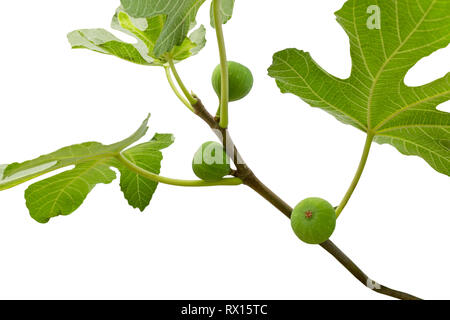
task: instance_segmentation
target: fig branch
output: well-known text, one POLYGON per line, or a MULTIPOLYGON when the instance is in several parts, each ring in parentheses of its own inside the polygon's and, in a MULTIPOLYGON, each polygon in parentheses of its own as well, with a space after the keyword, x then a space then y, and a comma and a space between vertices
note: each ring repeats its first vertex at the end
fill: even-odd
POLYGON ((370 289, 378 293, 398 299, 403 300, 421 300, 421 299, 410 294, 389 288, 375 282, 368 277, 358 266, 337 247, 330 239, 321 244, 321 247, 327 251, 347 269, 357 280, 370 289))
MULTIPOLYGON (((293 208, 261 182, 250 168, 244 161, 233 141, 227 129, 221 127, 211 114, 206 109, 201 100, 197 98, 197 103, 193 106, 195 114, 203 120, 209 126, 222 142, 225 149, 235 164, 237 169, 233 174, 242 180, 244 184, 251 188, 269 202, 288 218, 292 216, 293 208)), ((319 245, 336 259, 340 263, 359 281, 367 287, 378 293, 402 300, 421 300, 410 294, 389 288, 373 281, 347 256, 329 239, 319 245)))
MULTIPOLYGON (((180 77, 175 66, 173 59, 168 59, 168 63, 171 71, 172 71, 173 75, 175 78, 180 88, 187 99, 189 101, 190 105, 194 105, 196 102, 195 98, 192 95, 186 87, 180 77)), ((166 73, 167 75, 167 70, 166 73)))

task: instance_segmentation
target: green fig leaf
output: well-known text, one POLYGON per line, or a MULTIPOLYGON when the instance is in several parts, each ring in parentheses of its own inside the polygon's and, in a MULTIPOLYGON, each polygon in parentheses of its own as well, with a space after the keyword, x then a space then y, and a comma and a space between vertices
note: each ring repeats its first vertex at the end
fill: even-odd
POLYGON ((177 62, 184 60, 196 54, 204 47, 206 42, 205 35, 205 28, 201 26, 190 34, 189 37, 185 37, 181 44, 174 47, 169 51, 165 52, 163 56, 159 57, 154 53, 156 43, 160 36, 166 22, 166 17, 163 15, 158 15, 148 18, 133 18, 119 6, 112 20, 111 27, 116 30, 127 34, 137 39, 135 43, 128 43, 121 40, 105 29, 84 29, 74 31, 68 34, 68 39, 74 49, 82 48, 105 54, 112 55, 137 64, 148 66, 164 66, 169 58, 177 62))
POLYGON ((19 163, 13 163, 4 167, 2 175, 0 177, 0 191, 8 189, 53 171, 70 166, 94 160, 115 157, 118 153, 139 140, 144 137, 148 129, 148 122, 149 118, 147 118, 133 135, 119 142, 107 146, 97 142, 89 142, 68 146, 46 155, 41 156, 35 159, 19 163))
POLYGON ((26 189, 25 193, 26 203, 32 218, 41 223, 46 223, 53 217, 70 214, 80 207, 87 196, 97 184, 109 184, 116 178, 116 174, 110 167, 116 167, 121 173, 121 186, 130 204, 143 210, 149 203, 156 188, 157 184, 137 177, 134 173, 123 167, 117 156, 122 153, 132 161, 149 171, 159 174, 162 157, 160 150, 166 148, 172 144, 173 136, 169 134, 156 134, 151 141, 126 150, 130 146, 142 138, 148 130, 148 117, 133 135, 119 142, 107 146, 97 142, 90 142, 69 146, 29 161, 0 166, 0 191, 10 188, 58 169, 74 166, 74 168, 63 172, 33 184, 26 189))
POLYGON ((350 0, 336 13, 337 19, 350 38, 352 65, 351 76, 347 79, 340 79, 328 73, 315 62, 309 53, 295 49, 287 49, 275 54, 272 65, 269 69, 269 75, 274 78, 281 92, 295 94, 313 107, 321 108, 343 122, 375 136, 374 140, 379 143, 389 143, 406 155, 420 156, 439 172, 450 176, 450 113, 438 110, 437 106, 450 99, 450 73, 430 83, 415 87, 407 86, 404 81, 406 74, 421 59, 450 44, 450 0, 414 0, 392 1, 350 0))

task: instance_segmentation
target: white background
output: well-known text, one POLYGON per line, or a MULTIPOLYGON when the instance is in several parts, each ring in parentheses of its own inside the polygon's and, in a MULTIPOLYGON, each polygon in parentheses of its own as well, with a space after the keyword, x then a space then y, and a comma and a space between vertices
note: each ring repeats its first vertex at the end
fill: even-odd
MULTIPOLYGON (((365 288, 320 247, 304 245, 295 237, 286 218, 245 186, 205 189, 187 189, 160 185, 149 209, 142 214, 128 206, 116 182, 97 186, 80 209, 70 216, 57 218, 44 226, 29 218, 23 196, 27 184, 0 193, 0 298, 247 299, 379 299, 383 297, 365 288)), ((109 144, 124 138, 136 129, 148 112, 152 113, 151 132, 175 133, 177 141, 165 154, 162 175, 180 178, 194 178, 190 168, 192 155, 202 142, 214 139, 213 133, 172 96, 161 69, 144 67, 85 50, 71 50, 66 38, 67 33, 77 28, 108 27, 118 1, 93 0, 10 1, 2 3, 0 66, 1 146, 0 163, 22 161, 70 144, 94 140, 109 144)), ((348 77, 351 64, 348 39, 332 14, 342 6, 344 0, 300 1, 296 0, 254 1, 237 1, 234 18, 225 27, 229 57, 251 67, 255 77, 255 87, 248 99, 231 105, 231 132, 248 163, 266 184, 292 205, 309 196, 319 196, 337 204, 347 189, 359 160, 365 137, 361 131, 342 124, 323 111, 311 108, 295 96, 280 94, 273 80, 266 75, 274 52, 291 46, 306 50, 326 69, 339 77, 348 77)), ((436 172, 418 157, 404 157, 391 146, 374 145, 367 168, 354 196, 340 218, 332 239, 374 279, 386 285, 427 298, 448 298, 450 261, 448 236, 450 225, 449 178, 436 172)), ((214 112, 218 100, 210 86, 210 75, 218 60, 214 32, 209 28, 207 47, 201 54, 177 66, 187 85, 199 95, 214 112)), ((450 70, 450 52, 448 47, 421 61, 407 76, 408 85, 420 85, 443 75, 450 70)), ((200 10, 198 21, 208 25, 209 5, 200 10)))

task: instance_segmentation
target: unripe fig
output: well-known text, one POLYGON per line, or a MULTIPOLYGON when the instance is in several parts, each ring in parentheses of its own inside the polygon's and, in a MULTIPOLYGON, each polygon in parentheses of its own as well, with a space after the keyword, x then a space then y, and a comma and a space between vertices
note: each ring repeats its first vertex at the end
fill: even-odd
POLYGON ((211 141, 203 144, 197 151, 194 156, 192 167, 194 172, 197 177, 205 181, 216 181, 221 180, 225 176, 230 174, 231 170, 230 164, 230 160, 224 149, 222 145, 216 142, 211 141))
MULTIPOLYGON (((236 62, 230 61, 228 62, 229 84, 229 101, 236 101, 241 99, 248 95, 251 90, 253 86, 253 77, 251 71, 246 67, 236 62)), ((214 89, 216 93, 220 98, 221 94, 221 68, 219 64, 215 69, 212 76, 212 84, 214 89)))
POLYGON ((293 210, 291 218, 291 225, 296 235, 303 241, 309 244, 320 244, 328 240, 334 231, 336 224, 336 214, 332 205, 325 200, 318 198, 307 198, 299 203, 293 210))

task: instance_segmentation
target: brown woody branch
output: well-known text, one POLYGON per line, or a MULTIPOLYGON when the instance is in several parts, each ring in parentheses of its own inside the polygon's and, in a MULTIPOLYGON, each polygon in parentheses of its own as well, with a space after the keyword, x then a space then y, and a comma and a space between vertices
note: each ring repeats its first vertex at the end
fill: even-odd
MULTIPOLYGON (((217 119, 212 116, 206 109, 201 100, 196 97, 198 102, 193 106, 196 115, 205 121, 222 142, 228 154, 235 164, 236 170, 233 172, 234 176, 239 177, 245 184, 263 197, 287 217, 290 218, 293 209, 284 201, 261 182, 245 162, 237 149, 227 129, 221 128, 217 119)), ((364 285, 376 292, 392 297, 403 300, 421 300, 410 294, 388 288, 373 281, 349 258, 330 240, 319 245, 329 253, 340 263, 359 281, 364 285)))

